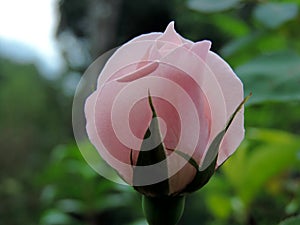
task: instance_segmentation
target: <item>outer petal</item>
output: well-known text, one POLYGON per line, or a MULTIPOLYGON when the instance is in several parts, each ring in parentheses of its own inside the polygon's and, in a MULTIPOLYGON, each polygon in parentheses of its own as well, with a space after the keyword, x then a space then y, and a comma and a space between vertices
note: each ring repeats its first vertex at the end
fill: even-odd
POLYGON ((198 42, 194 44, 190 47, 190 50, 200 57, 201 59, 205 60, 209 51, 211 46, 211 42, 209 41, 200 41, 202 42, 198 42))
POLYGON ((147 34, 143 34, 139 36, 134 38, 128 42, 126 43, 129 43, 141 41, 151 41, 155 40, 160 37, 163 33, 159 32, 154 32, 147 34))
MULTIPOLYGON (((227 120, 228 120, 238 105, 242 102, 244 94, 243 93, 243 86, 241 81, 236 75, 228 64, 219 56, 213 52, 209 52, 206 61, 211 70, 215 75, 221 87, 224 97, 226 105, 226 116, 227 120)), ((244 122, 243 109, 236 117, 227 132, 221 144, 220 150, 217 163, 218 166, 224 162, 236 149, 244 138, 244 122)))
MULTIPOLYGON (((106 144, 99 136, 98 131, 100 129, 110 129, 110 124, 104 123, 99 125, 96 121, 96 117, 100 116, 100 120, 104 118, 98 110, 97 104, 98 100, 98 93, 94 92, 87 100, 85 106, 85 113, 87 122, 86 129, 90 140, 95 147, 98 151, 102 158, 114 168, 117 169, 116 170, 126 182, 130 183, 132 179, 132 170, 128 163, 129 161, 128 156, 123 154, 119 159, 114 157, 111 153, 107 151, 106 144)), ((111 140, 111 137, 108 139, 111 140)))

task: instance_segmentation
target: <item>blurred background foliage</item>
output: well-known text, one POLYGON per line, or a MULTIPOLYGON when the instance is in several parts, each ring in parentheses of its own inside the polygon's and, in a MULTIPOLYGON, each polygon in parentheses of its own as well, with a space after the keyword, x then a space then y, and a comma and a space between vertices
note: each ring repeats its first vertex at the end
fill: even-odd
POLYGON ((21 64, 3 57, 0 58, 0 163, 0 224, 7 225, 32 224, 49 225, 145 225, 140 205, 140 196, 129 187, 115 184, 101 177, 89 167, 81 155, 72 136, 71 108, 74 89, 70 88, 93 60, 106 51, 123 43, 140 34, 155 31, 163 31, 171 20, 175 21, 177 31, 185 37, 194 41, 208 39, 213 42, 212 49, 225 58, 244 82, 245 93, 253 92, 253 96, 246 106, 245 116, 246 138, 238 150, 216 173, 209 183, 201 190, 188 197, 185 212, 180 224, 199 225, 247 225, 300 224, 299 217, 280 223, 285 218, 296 216, 300 211, 300 32, 299 0, 222 0, 218 1, 202 0, 170 0, 166 1, 154 0, 59 0, 58 4, 60 16, 60 22, 57 28, 57 39, 59 43, 68 67, 58 78, 50 80, 40 75, 33 64, 21 64))

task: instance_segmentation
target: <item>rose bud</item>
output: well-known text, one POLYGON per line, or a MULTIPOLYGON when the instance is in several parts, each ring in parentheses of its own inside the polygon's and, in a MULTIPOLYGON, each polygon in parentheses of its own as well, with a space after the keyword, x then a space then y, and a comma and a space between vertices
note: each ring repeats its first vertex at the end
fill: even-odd
POLYGON ((119 48, 107 62, 98 79, 97 88, 86 100, 85 111, 87 124, 86 128, 90 140, 104 160, 130 185, 145 196, 143 202, 144 210, 149 224, 176 224, 182 213, 184 202, 184 194, 196 191, 206 184, 215 171, 237 148, 244 137, 244 126, 243 105, 247 99, 243 100, 243 86, 240 80, 226 62, 219 56, 210 50, 211 42, 207 41, 200 41, 195 43, 180 36, 174 29, 174 23, 170 22, 164 33, 154 33, 146 34, 136 37, 119 48), (165 208, 169 205, 169 211, 165 208))

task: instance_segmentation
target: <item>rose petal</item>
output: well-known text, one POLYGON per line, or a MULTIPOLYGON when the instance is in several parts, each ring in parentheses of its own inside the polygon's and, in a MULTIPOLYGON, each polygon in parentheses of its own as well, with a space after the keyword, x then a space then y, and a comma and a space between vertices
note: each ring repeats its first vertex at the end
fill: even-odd
POLYGON ((143 34, 139 36, 134 38, 128 42, 127 43, 137 42, 142 41, 150 41, 155 40, 163 34, 164 33, 158 32, 151 32, 153 33, 143 34))
MULTIPOLYGON (((222 90, 218 81, 213 73, 205 62, 195 54, 187 49, 183 47, 178 47, 178 48, 165 57, 160 61, 172 65, 188 74, 197 84, 205 95, 210 108, 211 116, 211 126, 208 143, 210 144, 217 134, 225 127, 226 121, 226 107, 224 98, 222 90)), ((204 152, 198 152, 197 159, 202 159, 204 152)), ((207 150, 209 145, 207 145, 205 150, 207 150)))
POLYGON ((207 55, 209 51, 211 46, 211 42, 209 41, 203 41, 199 42, 196 42, 196 43, 192 45, 191 50, 193 52, 197 55, 204 60, 205 60, 207 55))
MULTIPOLYGON (((226 106, 226 116, 228 120, 238 105, 242 102, 243 98, 243 84, 233 71, 229 65, 219 56, 213 52, 209 52, 206 61, 218 81, 224 95, 226 106)), ((243 109, 236 117, 225 135, 221 145, 217 163, 218 166, 224 162, 236 149, 244 138, 244 125, 243 109)))
MULTIPOLYGON (((88 136, 91 142, 95 147, 103 159, 113 167, 120 175, 129 185, 132 180, 132 168, 128 165, 129 160, 128 155, 123 152, 123 154, 119 159, 112 156, 112 153, 107 151, 104 140, 99 137, 98 130, 99 128, 96 122, 96 117, 99 116, 102 118, 101 112, 98 112, 97 103, 98 97, 98 93, 94 92, 86 101, 85 108, 85 112, 87 123, 86 128, 88 136)), ((105 128, 103 129, 111 129, 110 125, 108 123, 102 124, 105 128)), ((108 139, 111 140, 111 138, 108 139)))
POLYGON ((126 74, 121 77, 117 79, 116 80, 120 82, 130 82, 148 75, 157 69, 157 68, 159 64, 158 62, 154 61, 155 62, 151 62, 140 68, 128 74, 126 74))
POLYGON ((173 167, 177 167, 175 165, 176 163, 178 168, 180 166, 184 165, 176 174, 169 178, 170 192, 171 193, 176 193, 181 191, 194 179, 196 172, 195 168, 184 159, 180 156, 175 153, 171 153, 175 156, 174 157, 170 163, 173 167))

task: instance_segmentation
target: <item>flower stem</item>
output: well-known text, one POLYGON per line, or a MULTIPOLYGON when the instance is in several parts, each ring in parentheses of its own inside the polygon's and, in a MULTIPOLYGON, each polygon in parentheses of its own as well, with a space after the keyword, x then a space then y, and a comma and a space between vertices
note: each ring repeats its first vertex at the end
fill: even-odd
POLYGON ((149 225, 176 225, 180 219, 183 213, 185 204, 185 196, 181 196, 171 197, 167 196, 159 197, 151 197, 143 195, 142 202, 143 210, 146 218, 149 225))

